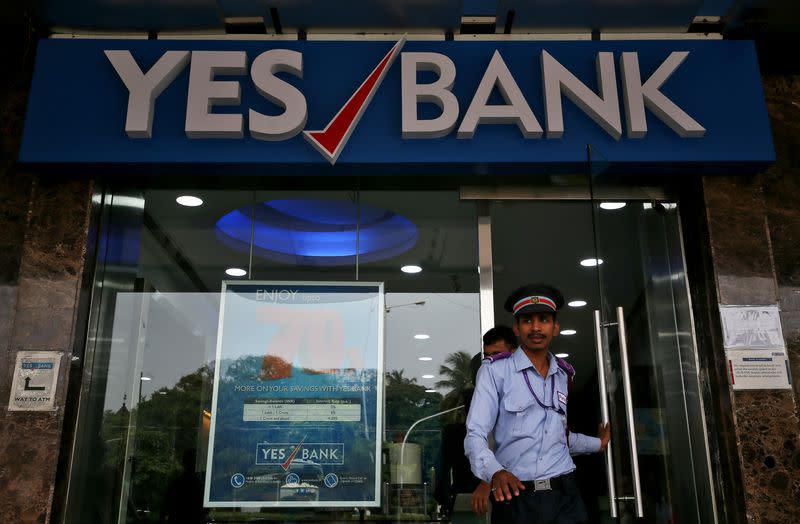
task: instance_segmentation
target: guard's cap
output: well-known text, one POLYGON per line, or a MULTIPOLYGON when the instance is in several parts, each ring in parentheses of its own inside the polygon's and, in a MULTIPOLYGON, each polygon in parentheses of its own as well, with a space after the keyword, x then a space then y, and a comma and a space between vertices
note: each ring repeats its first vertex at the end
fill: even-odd
POLYGON ((543 312, 547 312, 555 314, 564 304, 564 298, 561 292, 555 288, 551 286, 543 284, 528 284, 517 289, 510 294, 504 305, 505 310, 513 313, 514 316, 527 313, 543 312))

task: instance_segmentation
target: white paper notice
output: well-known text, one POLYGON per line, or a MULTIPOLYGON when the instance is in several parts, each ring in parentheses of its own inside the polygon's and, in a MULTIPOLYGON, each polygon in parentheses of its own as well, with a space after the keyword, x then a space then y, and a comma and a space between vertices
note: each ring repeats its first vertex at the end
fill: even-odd
POLYGON ((788 361, 785 350, 773 351, 758 350, 727 350, 726 354, 728 361, 731 384, 734 390, 753 389, 791 389, 791 384, 788 361))
POLYGON ((719 306, 722 323, 725 349, 786 349, 781 328, 779 307, 775 306, 719 306))

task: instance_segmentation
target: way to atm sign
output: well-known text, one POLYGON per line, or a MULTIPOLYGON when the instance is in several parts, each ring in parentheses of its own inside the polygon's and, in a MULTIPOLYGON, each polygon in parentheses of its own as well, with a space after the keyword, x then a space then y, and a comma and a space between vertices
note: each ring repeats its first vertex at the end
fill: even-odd
MULTIPOLYGON (((102 118, 82 120, 77 134, 97 134, 98 140, 128 141, 119 152, 138 151, 143 161, 192 161, 191 153, 172 157, 152 150, 154 145, 197 144, 244 144, 273 154, 276 144, 291 143, 289 157, 305 147, 304 162, 312 150, 333 165, 343 153, 351 162, 366 154, 361 148, 372 140, 388 136, 378 148, 391 153, 392 142, 450 144, 441 153, 446 157, 466 143, 509 141, 564 152, 564 147, 582 152, 587 142, 604 147, 604 154, 613 156, 623 147, 646 162, 658 148, 679 144, 687 160, 768 160, 772 153, 765 107, 752 46, 746 42, 633 42, 481 43, 407 42, 403 36, 396 42, 369 42, 349 53, 336 52, 343 44, 331 45, 328 53, 310 43, 273 43, 183 42, 184 49, 165 48, 165 42, 91 41, 93 73, 103 78, 102 89, 93 100, 104 109, 102 118), (761 132, 767 141, 745 149, 755 158, 736 158, 736 129, 761 132), (708 76, 708 68, 733 67, 726 75, 708 76), (108 139, 100 136, 102 128, 113 133, 108 139), (341 69, 331 71, 333 61, 340 61, 341 69), (369 131, 359 131, 362 120, 369 131), (320 68, 320 55, 328 60, 320 68), (99 129, 86 129, 95 122, 99 129)), ((47 161, 26 145, 46 132, 38 128, 39 106, 31 100, 21 161, 47 161)), ((58 128, 75 127, 77 121, 57 116, 71 110, 62 106, 50 119, 58 128)), ((40 56, 60 54, 50 49, 40 47, 40 56)), ((32 97, 43 89, 36 78, 32 97)), ((87 84, 80 92, 96 90, 87 84)), ((525 161, 524 154, 510 160, 525 161)))

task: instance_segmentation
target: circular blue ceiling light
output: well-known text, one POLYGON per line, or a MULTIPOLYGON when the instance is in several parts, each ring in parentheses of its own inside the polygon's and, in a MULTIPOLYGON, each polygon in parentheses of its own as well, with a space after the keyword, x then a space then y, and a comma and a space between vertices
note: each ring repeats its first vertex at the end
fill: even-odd
POLYGON ((410 249, 416 244, 418 237, 417 227, 406 218, 391 211, 363 204, 359 206, 348 201, 315 199, 268 200, 257 204, 254 211, 249 205, 233 211, 220 218, 216 224, 216 237, 226 245, 239 251, 248 252, 250 247, 251 231, 251 212, 255 220, 253 235, 253 254, 270 260, 299 265, 324 266, 354 265, 356 258, 357 233, 359 261, 365 263, 382 260, 396 256, 410 249))

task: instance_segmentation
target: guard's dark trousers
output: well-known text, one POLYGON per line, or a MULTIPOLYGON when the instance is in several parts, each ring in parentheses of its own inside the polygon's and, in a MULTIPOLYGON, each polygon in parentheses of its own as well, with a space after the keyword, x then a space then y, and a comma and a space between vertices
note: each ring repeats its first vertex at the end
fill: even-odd
POLYGON ((534 486, 532 482, 525 482, 526 489, 509 501, 492 503, 492 524, 568 524, 588 522, 588 516, 579 492, 574 474, 569 474, 552 480, 552 490, 534 491, 534 486))

